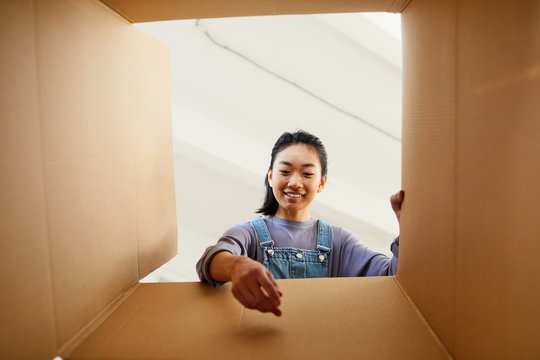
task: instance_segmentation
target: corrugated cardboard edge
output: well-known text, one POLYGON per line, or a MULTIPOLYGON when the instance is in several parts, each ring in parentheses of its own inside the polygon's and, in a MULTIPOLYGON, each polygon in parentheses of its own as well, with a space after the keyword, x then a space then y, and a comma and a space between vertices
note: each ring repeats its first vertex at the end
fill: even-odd
MULTIPOLYGON (((394 0, 390 6, 386 10, 387 12, 392 13, 401 13, 409 4, 413 0, 394 0)), ((130 23, 143 22, 146 21, 137 21, 131 18, 125 13, 121 10, 121 6, 112 5, 105 1, 102 1, 104 5, 123 18, 130 23)), ((326 13, 323 11, 313 11, 312 14, 321 13, 326 13)), ((164 19, 158 20, 151 20, 153 21, 166 21, 170 19, 164 19)), ((269 15, 280 15, 279 14, 272 14, 266 14, 269 15)), ((247 14, 242 16, 248 16, 247 14)), ((148 21, 150 20, 145 20, 148 21)))
POLYGON ((387 12, 397 13, 401 13, 409 4, 412 0, 396 0, 388 7, 387 12))
MULTIPOLYGON (((131 24, 135 23, 126 15, 119 9, 113 7, 109 4, 105 2, 100 0, 99 2, 105 7, 112 11, 116 15, 124 21, 126 21, 131 24)), ((413 0, 408 0, 411 1, 413 0)))
POLYGON ((399 276, 393 276, 393 277, 402 293, 407 299, 411 305, 414 309, 418 316, 428 329, 434 340, 444 351, 448 355, 448 359, 453 359, 452 355, 444 345, 425 318, 414 302, 409 296, 405 290, 405 289, 398 277, 399 276))
POLYGON ((119 295, 105 308, 84 327, 81 329, 68 341, 58 350, 58 355, 66 359, 70 356, 77 347, 82 344, 84 340, 98 328, 138 287, 141 284, 137 281, 127 290, 119 295))

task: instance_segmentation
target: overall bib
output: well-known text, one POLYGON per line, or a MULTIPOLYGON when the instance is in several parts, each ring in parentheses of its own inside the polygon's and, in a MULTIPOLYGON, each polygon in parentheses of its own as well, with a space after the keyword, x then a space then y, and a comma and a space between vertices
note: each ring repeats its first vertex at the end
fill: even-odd
POLYGON ((330 225, 324 221, 318 220, 317 250, 307 250, 290 247, 274 248, 274 242, 271 238, 265 222, 260 216, 250 221, 257 234, 258 240, 264 251, 264 260, 263 264, 273 275, 276 279, 299 278, 313 278, 328 277, 328 255, 330 251, 330 225))

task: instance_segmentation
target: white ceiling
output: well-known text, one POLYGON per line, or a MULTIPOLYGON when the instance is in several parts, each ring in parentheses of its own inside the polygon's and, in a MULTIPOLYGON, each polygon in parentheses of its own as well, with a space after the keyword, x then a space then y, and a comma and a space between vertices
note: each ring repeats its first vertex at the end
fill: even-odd
POLYGON ((399 24, 399 15, 381 14, 333 14, 329 15, 277 16, 192 20, 137 24, 136 26, 170 47, 176 194, 179 225, 179 255, 151 276, 150 280, 173 281, 196 280, 194 266, 205 247, 216 241, 230 225, 253 218, 264 197, 263 181, 268 165, 272 146, 282 132, 301 128, 319 136, 327 148, 329 156, 329 177, 327 186, 313 205, 313 215, 348 228, 375 250, 389 253, 389 243, 399 230, 388 201, 389 195, 400 188, 401 154, 401 41, 394 31, 399 24), (394 27, 390 30, 377 25, 382 21, 394 27))

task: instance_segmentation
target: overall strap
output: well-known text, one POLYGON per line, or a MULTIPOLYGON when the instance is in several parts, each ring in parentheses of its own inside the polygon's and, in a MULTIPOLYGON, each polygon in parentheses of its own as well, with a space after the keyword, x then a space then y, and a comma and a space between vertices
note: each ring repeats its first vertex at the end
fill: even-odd
POLYGON ((258 217, 250 221, 250 222, 253 226, 257 234, 258 239, 262 247, 272 246, 275 244, 274 243, 271 239, 268 229, 264 220, 262 217, 258 217))
POLYGON ((317 248, 320 252, 329 253, 331 249, 330 246, 330 238, 331 240, 330 231, 330 225, 322 220, 318 220, 318 225, 317 244, 317 248))

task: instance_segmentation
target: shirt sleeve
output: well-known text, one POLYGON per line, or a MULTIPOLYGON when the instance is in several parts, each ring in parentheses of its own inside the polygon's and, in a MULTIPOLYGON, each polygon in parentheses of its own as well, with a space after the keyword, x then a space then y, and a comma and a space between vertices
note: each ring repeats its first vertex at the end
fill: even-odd
POLYGON ((204 283, 208 283, 214 287, 222 285, 226 282, 215 281, 211 276, 209 270, 209 265, 216 254, 222 251, 227 251, 234 255, 242 255, 247 256, 257 261, 257 246, 255 232, 252 226, 248 222, 243 222, 235 225, 227 230, 214 246, 213 245, 207 248, 197 263, 196 268, 200 280, 204 283))
POLYGON ((399 235, 391 244, 392 257, 371 250, 365 245, 352 233, 342 228, 339 228, 341 241, 337 243, 333 250, 337 251, 332 257, 333 263, 331 266, 332 276, 343 277, 372 276, 380 276, 395 275, 397 272, 399 245, 399 235))

